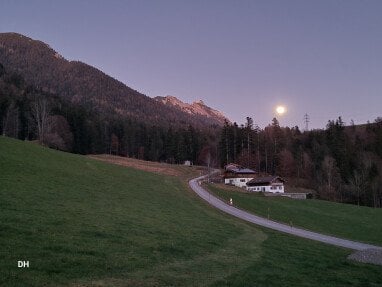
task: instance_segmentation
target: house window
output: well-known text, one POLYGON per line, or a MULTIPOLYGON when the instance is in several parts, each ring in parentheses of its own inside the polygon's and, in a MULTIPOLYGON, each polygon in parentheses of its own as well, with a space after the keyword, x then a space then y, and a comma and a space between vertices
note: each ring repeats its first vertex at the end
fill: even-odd
POLYGON ((280 191, 282 188, 282 186, 279 186, 280 191))
POLYGON ((240 182, 245 182, 245 179, 240 179, 240 182))

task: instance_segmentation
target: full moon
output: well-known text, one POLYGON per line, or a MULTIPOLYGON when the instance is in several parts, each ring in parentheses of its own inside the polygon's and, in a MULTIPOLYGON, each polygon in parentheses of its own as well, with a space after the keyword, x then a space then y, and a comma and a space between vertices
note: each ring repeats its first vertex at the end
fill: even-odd
POLYGON ((276 109, 277 114, 282 115, 286 112, 286 108, 283 106, 278 106, 276 109))

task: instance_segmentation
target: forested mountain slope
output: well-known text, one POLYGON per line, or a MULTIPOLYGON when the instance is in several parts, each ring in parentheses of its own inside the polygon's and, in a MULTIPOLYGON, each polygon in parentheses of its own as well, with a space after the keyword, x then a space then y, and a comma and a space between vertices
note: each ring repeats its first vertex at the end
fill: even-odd
POLYGON ((90 108, 107 115, 115 113, 121 116, 125 116, 147 122, 155 122, 161 125, 168 125, 169 122, 181 126, 193 125, 194 127, 203 128, 213 125, 222 125, 223 123, 219 118, 195 113, 191 114, 146 96, 131 88, 91 66, 78 61, 68 61, 48 45, 40 41, 37 41, 16 33, 0 33, 0 61, 7 70, 19 74, 24 78, 25 82, 42 90, 90 108))

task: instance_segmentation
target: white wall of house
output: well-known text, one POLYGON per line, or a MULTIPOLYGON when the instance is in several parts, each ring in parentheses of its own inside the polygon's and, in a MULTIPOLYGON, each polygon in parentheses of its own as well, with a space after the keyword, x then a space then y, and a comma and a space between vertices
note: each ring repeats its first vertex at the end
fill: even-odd
POLYGON ((249 178, 225 178, 225 184, 234 185, 234 186, 243 187, 247 187, 246 184, 249 181, 253 179, 253 177, 249 178))
POLYGON ((253 186, 247 187, 247 190, 251 192, 263 192, 280 193, 284 193, 284 186, 282 185, 266 185, 262 186, 253 186))

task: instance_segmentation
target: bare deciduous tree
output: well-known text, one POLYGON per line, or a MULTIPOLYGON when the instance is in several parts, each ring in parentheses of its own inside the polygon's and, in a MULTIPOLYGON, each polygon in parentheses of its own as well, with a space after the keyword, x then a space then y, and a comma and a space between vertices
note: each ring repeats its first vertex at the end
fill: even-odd
POLYGON ((65 151, 69 151, 72 149, 73 139, 73 135, 71 132, 70 127, 67 121, 64 116, 58 115, 54 115, 49 117, 49 127, 45 133, 44 138, 45 144, 52 148, 54 148, 65 151))
POLYGON ((354 170, 353 175, 349 181, 355 190, 357 195, 357 199, 358 207, 360 204, 360 199, 362 188, 364 184, 364 179, 361 173, 356 170, 354 170))
POLYGON ((38 139, 41 144, 45 144, 45 138, 46 134, 50 128, 50 117, 51 109, 50 105, 48 101, 45 97, 39 97, 35 99, 35 100, 32 104, 31 109, 32 115, 37 126, 38 138, 38 139))

